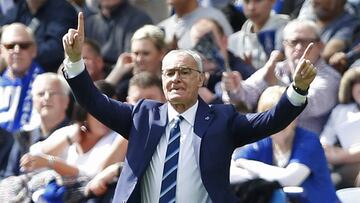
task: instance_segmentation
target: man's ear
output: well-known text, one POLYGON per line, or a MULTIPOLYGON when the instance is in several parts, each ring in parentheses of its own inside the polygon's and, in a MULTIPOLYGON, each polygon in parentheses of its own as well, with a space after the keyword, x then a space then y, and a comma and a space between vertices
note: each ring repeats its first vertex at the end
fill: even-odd
POLYGON ((38 49, 36 42, 34 42, 33 47, 30 48, 33 49, 32 52, 32 57, 35 58, 37 57, 37 47, 38 49))
POLYGON ((227 49, 228 47, 228 37, 225 35, 221 37, 221 41, 223 48, 227 49))
POLYGON ((96 62, 97 67, 101 67, 102 69, 102 71, 104 71, 105 65, 103 58, 101 56, 97 56, 95 59, 95 64, 96 62))
POLYGON ((206 73, 200 73, 199 76, 199 83, 198 87, 202 87, 206 86, 206 81, 207 81, 206 77, 206 73))
POLYGON ((69 107, 70 101, 70 95, 66 95, 63 101, 63 104, 66 111, 69 107))
POLYGON ((325 46, 325 44, 321 41, 320 40, 317 44, 317 45, 321 51, 322 52, 324 50, 325 46))

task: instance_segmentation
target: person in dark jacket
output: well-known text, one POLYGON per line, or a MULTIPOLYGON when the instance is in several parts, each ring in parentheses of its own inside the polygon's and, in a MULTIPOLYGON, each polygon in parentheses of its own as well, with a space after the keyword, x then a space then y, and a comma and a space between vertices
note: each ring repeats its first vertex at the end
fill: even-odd
POLYGON ((35 60, 47 71, 56 72, 62 61, 64 56, 61 39, 69 28, 76 26, 77 13, 71 4, 64 0, 19 0, 0 20, 0 26, 16 22, 20 22, 31 28, 34 34, 37 45, 37 56, 35 60))

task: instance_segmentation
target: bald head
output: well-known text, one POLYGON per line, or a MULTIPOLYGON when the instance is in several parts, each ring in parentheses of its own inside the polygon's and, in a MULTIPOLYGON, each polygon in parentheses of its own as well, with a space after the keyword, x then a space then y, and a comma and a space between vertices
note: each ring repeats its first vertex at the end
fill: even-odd
POLYGON ((3 32, 1 38, 1 52, 9 68, 11 77, 22 77, 27 71, 30 67, 33 60, 37 56, 37 51, 35 42, 33 34, 30 28, 29 28, 23 24, 19 23, 15 23, 8 25, 3 26, 3 32))
POLYGON ((316 24, 315 22, 308 20, 300 20, 296 19, 291 21, 284 27, 283 34, 284 39, 289 39, 293 36, 294 32, 299 31, 297 30, 303 31, 307 31, 307 33, 312 35, 307 37, 314 38, 320 38, 320 30, 316 24))
POLYGON ((14 23, 7 25, 3 26, 3 28, 1 38, 1 42, 2 44, 6 44, 6 43, 18 40, 30 42, 35 42, 34 36, 32 30, 23 24, 21 23, 14 23))

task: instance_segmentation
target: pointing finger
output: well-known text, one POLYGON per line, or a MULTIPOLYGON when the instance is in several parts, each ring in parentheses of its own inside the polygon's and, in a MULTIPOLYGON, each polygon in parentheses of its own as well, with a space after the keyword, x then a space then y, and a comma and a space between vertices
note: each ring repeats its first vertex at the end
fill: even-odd
POLYGON ((79 36, 79 37, 83 38, 84 36, 84 17, 82 12, 79 12, 78 17, 78 21, 77 32, 79 36))
POLYGON ((300 60, 303 59, 308 59, 308 56, 310 52, 314 45, 315 44, 311 42, 307 47, 304 52, 300 60))

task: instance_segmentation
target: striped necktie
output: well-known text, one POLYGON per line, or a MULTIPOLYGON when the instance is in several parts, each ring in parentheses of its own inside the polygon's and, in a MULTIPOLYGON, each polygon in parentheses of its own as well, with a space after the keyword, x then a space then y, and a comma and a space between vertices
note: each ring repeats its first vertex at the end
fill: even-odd
POLYGON ((175 120, 174 124, 171 128, 170 133, 166 154, 163 173, 159 202, 162 203, 175 202, 176 194, 176 187, 177 169, 179 156, 180 144, 180 123, 184 117, 180 116, 175 118, 175 120))

